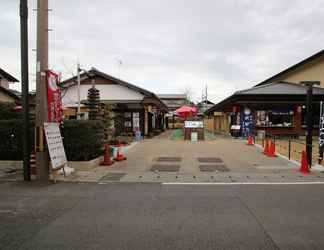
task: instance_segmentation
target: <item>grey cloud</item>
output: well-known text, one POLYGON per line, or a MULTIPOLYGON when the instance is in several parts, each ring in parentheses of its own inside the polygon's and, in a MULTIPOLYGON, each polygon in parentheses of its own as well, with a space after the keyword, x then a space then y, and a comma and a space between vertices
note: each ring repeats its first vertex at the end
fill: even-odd
MULTIPOLYGON (((94 66, 118 77, 117 57, 123 61, 121 77, 126 80, 159 93, 179 92, 189 85, 192 89, 197 100, 200 96, 202 88, 208 84, 212 101, 219 101, 239 88, 247 88, 323 48, 323 36, 320 31, 324 18, 323 0, 315 0, 308 2, 299 0, 291 1, 282 1, 232 0, 222 1, 206 0, 202 1, 186 0, 112 0, 108 1, 98 0, 87 1, 83 0, 50 0, 50 6, 53 10, 50 14, 50 24, 54 31, 50 33, 50 65, 55 69, 63 72, 64 77, 69 77, 78 58, 84 68, 94 66)), ((19 28, 18 1, 2 0, 0 8, 9 10, 0 19, 0 24, 6 37, 1 37, 0 49, 1 53, 0 66, 19 77, 19 28)), ((32 10, 36 5, 36 0, 30 0, 30 49, 35 48, 35 29, 36 15, 32 10)), ((30 68, 31 74, 35 71, 35 54, 30 50, 30 68)))

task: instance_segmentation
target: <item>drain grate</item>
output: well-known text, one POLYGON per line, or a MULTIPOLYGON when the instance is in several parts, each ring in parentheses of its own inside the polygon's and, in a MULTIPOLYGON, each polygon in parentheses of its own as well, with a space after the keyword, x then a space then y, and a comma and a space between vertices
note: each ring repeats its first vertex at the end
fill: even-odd
POLYGON ((179 162, 183 159, 180 157, 158 157, 157 161, 160 162, 179 162))
POLYGON ((127 174, 124 173, 108 173, 108 174, 104 176, 99 180, 102 181, 121 181, 119 180, 127 174))
POLYGON ((202 163, 221 163, 224 161, 221 158, 217 157, 198 157, 198 161, 202 163))
POLYGON ((151 171, 155 171, 168 172, 178 172, 180 168, 180 165, 170 164, 156 164, 152 166, 151 171))
POLYGON ((216 171, 225 172, 229 172, 230 170, 225 166, 227 165, 199 165, 200 171, 205 172, 212 172, 216 171))

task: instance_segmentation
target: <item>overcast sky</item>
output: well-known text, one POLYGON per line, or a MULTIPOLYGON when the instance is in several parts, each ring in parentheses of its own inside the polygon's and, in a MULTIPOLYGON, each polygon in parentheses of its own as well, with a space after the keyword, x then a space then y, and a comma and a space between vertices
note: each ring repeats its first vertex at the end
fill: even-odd
MULTIPOLYGON (((207 83, 209 98, 213 101, 219 101, 236 90, 250 87, 324 48, 324 0, 294 1, 273 0, 269 1, 233 0, 93 0, 49 0, 50 12, 50 47, 49 55, 51 68, 62 73, 64 78, 70 77, 78 59, 83 68, 95 67, 107 73, 145 88, 156 93, 178 93, 190 87, 197 101, 201 96, 202 90, 207 83), (118 60, 123 61, 119 71, 118 60)), ((1 12, 0 19, 0 67, 20 79, 19 14, 19 0, 1 0, 0 5, 1 12)), ((29 0, 29 32, 30 76, 31 88, 35 89, 35 66, 36 56, 35 52, 36 30, 36 0, 29 0)), ((20 84, 14 84, 13 88, 19 88, 20 84)))

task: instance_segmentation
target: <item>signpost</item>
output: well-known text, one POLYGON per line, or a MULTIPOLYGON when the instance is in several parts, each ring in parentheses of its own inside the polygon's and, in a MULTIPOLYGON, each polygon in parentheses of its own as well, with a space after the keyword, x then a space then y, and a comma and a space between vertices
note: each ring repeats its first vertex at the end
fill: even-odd
MULTIPOLYGON (((66 156, 60 131, 58 123, 44 123, 44 128, 47 144, 52 166, 51 167, 53 171, 56 171, 62 168, 64 172, 64 167, 67 162, 66 156)), ((55 182, 55 176, 53 173, 54 180, 55 182)))
POLYGON ((312 164, 312 139, 313 133, 312 135, 313 129, 313 118, 312 120, 313 111, 312 107, 313 103, 313 85, 320 85, 320 82, 318 81, 304 81, 300 83, 308 88, 307 89, 307 115, 306 119, 307 127, 306 146, 307 161, 310 168, 311 168, 312 164))
POLYGON ((185 121, 185 128, 203 128, 203 121, 185 121))
POLYGON ((251 135, 252 135, 253 119, 252 113, 250 108, 245 107, 244 110, 242 117, 242 136, 246 138, 251 135))
POLYGON ((320 114, 319 131, 319 140, 318 142, 319 146, 318 163, 321 164, 323 160, 324 144, 324 116, 323 103, 321 100, 320 107, 320 114))

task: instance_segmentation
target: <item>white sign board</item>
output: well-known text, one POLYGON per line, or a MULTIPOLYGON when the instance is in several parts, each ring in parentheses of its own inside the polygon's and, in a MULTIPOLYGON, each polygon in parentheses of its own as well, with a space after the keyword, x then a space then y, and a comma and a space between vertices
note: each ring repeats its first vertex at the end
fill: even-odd
POLYGON ((231 130, 240 130, 241 126, 239 125, 232 125, 231 128, 231 130))
POLYGON ((60 131, 58 123, 44 123, 44 127, 47 144, 52 165, 52 169, 55 170, 62 168, 67 162, 66 156, 60 131))
POLYGON ((203 125, 203 121, 185 121, 185 128, 201 128, 205 127, 203 125))
POLYGON ((134 112, 133 115, 133 128, 134 130, 139 129, 140 125, 139 113, 138 112, 134 112))

